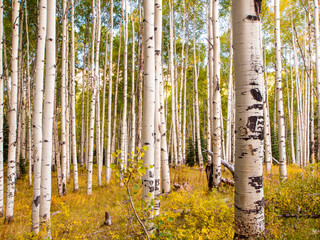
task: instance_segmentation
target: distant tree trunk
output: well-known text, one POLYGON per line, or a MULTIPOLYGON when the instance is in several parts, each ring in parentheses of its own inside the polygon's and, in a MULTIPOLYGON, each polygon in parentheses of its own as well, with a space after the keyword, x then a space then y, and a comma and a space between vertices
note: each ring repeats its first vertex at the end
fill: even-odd
POLYGON ((42 144, 43 140, 42 135, 42 122, 43 100, 43 94, 44 72, 45 49, 46 39, 47 17, 47 0, 41 0, 39 7, 39 19, 38 36, 36 58, 36 67, 35 86, 34 91, 33 114, 33 140, 34 164, 33 175, 34 173, 33 182, 33 190, 32 213, 32 232, 39 233, 40 199, 41 170, 42 150, 42 144))
POLYGON ((79 189, 78 178, 77 154, 76 129, 76 116, 75 89, 75 84, 76 86, 75 79, 75 41, 74 30, 75 32, 74 25, 74 10, 75 12, 74 0, 71 0, 71 108, 72 120, 71 124, 72 132, 72 146, 73 168, 74 186, 74 190, 76 193, 79 189))
POLYGON ((94 130, 96 101, 96 91, 98 87, 96 84, 97 82, 94 71, 95 66, 94 65, 94 56, 96 28, 96 15, 95 8, 96 0, 92 1, 93 26, 92 33, 92 47, 91 52, 92 50, 91 59, 91 74, 92 84, 91 88, 92 94, 91 93, 90 112, 89 134, 89 154, 88 159, 87 180, 87 194, 90 195, 92 194, 92 183, 93 165, 94 143, 94 130))
MULTIPOLYGON (((294 113, 293 103, 294 101, 293 94, 294 90, 293 81, 293 70, 291 64, 290 66, 290 71, 291 87, 290 91, 291 89, 290 108, 290 114, 289 118, 290 132, 291 152, 292 164, 295 164, 296 162, 295 152, 294 139, 294 129, 293 125, 294 113)), ((291 60, 291 55, 290 58, 291 60)))
POLYGON ((123 90, 123 112, 122 121, 121 142, 121 161, 122 159, 121 167, 125 169, 126 169, 127 165, 127 82, 128 76, 127 61, 128 55, 127 57, 128 41, 128 9, 127 0, 124 0, 125 17, 124 26, 124 63, 123 61, 124 70, 123 85, 124 83, 123 90))
POLYGON ((284 111, 283 107, 282 84, 282 79, 281 72, 282 68, 281 63, 281 51, 280 28, 280 11, 279 0, 274 0, 275 22, 275 47, 276 65, 275 64, 276 71, 276 85, 275 83, 276 90, 277 104, 278 134, 279 154, 280 176, 280 180, 286 180, 287 176, 286 163, 286 145, 285 132, 284 111))
POLYGON ((41 222, 45 223, 46 227, 45 228, 47 232, 47 236, 50 236, 50 219, 51 197, 51 162, 53 155, 53 126, 55 99, 54 91, 55 87, 56 61, 56 55, 55 57, 56 49, 56 0, 48 0, 47 21, 47 36, 46 43, 47 41, 46 56, 46 69, 45 92, 43 120, 43 135, 41 173, 41 187, 40 216, 41 222))
POLYGON ((85 36, 84 51, 83 61, 82 80, 82 92, 81 111, 81 138, 80 157, 80 166, 82 167, 85 161, 85 157, 84 155, 87 150, 87 148, 85 152, 85 122, 84 124, 85 116, 85 85, 86 87, 85 80, 85 70, 86 44, 86 40, 87 38, 85 36))
MULTIPOLYGON (((213 1, 211 0, 209 2, 209 6, 207 12, 207 33, 208 37, 207 48, 207 62, 208 60, 207 69, 207 150, 211 152, 211 126, 212 118, 211 120, 212 115, 211 108, 212 102, 211 89, 212 81, 211 83, 213 67, 212 61, 213 61, 212 57, 213 53, 212 34, 212 5, 213 1)), ((207 154, 208 164, 212 164, 212 159, 211 155, 207 154)))
MULTIPOLYGON (((136 93, 135 88, 135 45, 135 20, 132 12, 131 16, 132 26, 132 61, 131 78, 132 84, 131 88, 132 94, 131 113, 132 113, 131 133, 131 139, 130 152, 133 153, 131 152, 135 153, 135 145, 136 133, 136 129, 135 124, 136 126, 136 120, 135 101, 135 97, 136 93)), ((131 9, 133 9, 133 1, 131 0, 131 9)))
POLYGON ((62 173, 60 155, 60 151, 61 151, 58 135, 58 121, 56 105, 55 103, 54 110, 53 125, 55 150, 55 157, 57 169, 57 179, 58 193, 60 197, 63 196, 63 184, 62 173))
POLYGON ((63 0, 63 19, 62 23, 63 27, 62 40, 62 54, 61 85, 61 157, 62 173, 61 178, 62 176, 62 195, 66 195, 67 191, 66 187, 67 179, 67 149, 66 140, 67 142, 66 135, 67 137, 66 130, 66 66, 66 62, 67 28, 67 1, 63 0))
POLYGON ((203 170, 203 160, 201 144, 200 127, 200 119, 198 95, 198 80, 197 65, 196 50, 195 31, 195 24, 193 24, 193 43, 194 63, 194 85, 195 99, 194 97, 195 105, 195 110, 196 134, 196 139, 198 151, 199 165, 201 173, 203 170))
POLYGON ((314 25, 315 31, 314 29, 315 39, 316 61, 315 65, 316 71, 316 81, 317 97, 318 101, 317 102, 317 109, 318 125, 317 129, 318 141, 318 159, 320 159, 320 152, 319 148, 320 144, 320 137, 319 139, 320 133, 320 86, 320 43, 319 24, 319 7, 318 0, 314 0, 314 25))
POLYGON ((235 146, 236 150, 235 169, 235 232, 234 239, 257 239, 264 231, 264 205, 263 182, 263 138, 264 134, 263 127, 263 99, 264 95, 263 78, 263 63, 261 39, 260 5, 257 1, 255 6, 251 0, 246 0, 242 1, 232 1, 233 34, 235 83, 236 124, 235 128, 236 132, 236 139, 235 146))
POLYGON ((170 64, 170 68, 171 88, 171 102, 172 112, 171 116, 172 120, 172 137, 173 153, 175 161, 175 166, 177 167, 181 165, 179 157, 178 159, 177 143, 176 122, 176 111, 175 84, 175 80, 174 76, 175 76, 174 60, 174 56, 173 52, 174 50, 174 46, 173 39, 174 41, 173 30, 174 27, 173 22, 173 6, 171 2, 171 0, 169 4, 170 14, 170 64))
POLYGON ((155 68, 154 23, 154 9, 155 5, 153 0, 149 0, 147 1, 143 1, 144 19, 143 21, 144 25, 144 30, 143 41, 145 42, 144 49, 145 54, 144 73, 144 92, 143 111, 142 134, 142 140, 143 146, 145 146, 149 149, 145 152, 144 161, 144 165, 147 169, 142 178, 143 190, 143 198, 146 202, 148 206, 150 205, 155 193, 154 162, 154 130, 155 102, 155 68))
POLYGON ((185 57, 185 64, 184 83, 184 91, 183 110, 183 121, 182 132, 183 136, 182 143, 183 143, 182 148, 183 160, 185 164, 186 162, 186 136, 187 118, 186 120, 187 112, 187 78, 188 60, 188 54, 189 50, 188 39, 187 42, 185 51, 186 51, 185 57))
POLYGON ((112 104, 112 85, 113 81, 112 79, 113 75, 112 66, 113 60, 112 62, 113 52, 113 4, 113 0, 111 0, 110 5, 110 33, 109 31, 110 36, 109 53, 109 82, 108 103, 108 114, 107 135, 107 139, 106 168, 106 183, 109 183, 111 176, 111 170, 110 166, 111 162, 111 142, 112 138, 111 133, 111 124, 112 118, 111 120, 112 104))
POLYGON ((3 0, 0 0, 0 52, 0 217, 3 217, 4 197, 4 179, 3 158, 3 125, 4 111, 3 113, 4 106, 3 91, 4 87, 3 80, 4 82, 3 69, 3 18, 3 0))
POLYGON ((9 106, 9 137, 8 148, 7 181, 6 203, 5 222, 9 223, 13 221, 14 198, 15 192, 16 170, 15 159, 16 161, 16 144, 17 118, 17 95, 18 91, 17 87, 18 79, 18 55, 19 33, 19 24, 20 20, 19 15, 20 3, 18 0, 14 0, 13 4, 12 13, 12 38, 11 71, 11 90, 9 106))
MULTIPOLYGON (((229 61, 229 71, 228 92, 228 104, 227 119, 227 123, 226 144, 226 152, 225 161, 230 162, 231 162, 232 156, 232 126, 233 108, 233 104, 234 100, 233 97, 234 93, 233 84, 233 37, 232 39, 233 31, 232 27, 231 25, 230 27, 230 36, 229 40, 230 44, 229 61)), ((232 16, 231 19, 231 24, 232 26, 232 16)))

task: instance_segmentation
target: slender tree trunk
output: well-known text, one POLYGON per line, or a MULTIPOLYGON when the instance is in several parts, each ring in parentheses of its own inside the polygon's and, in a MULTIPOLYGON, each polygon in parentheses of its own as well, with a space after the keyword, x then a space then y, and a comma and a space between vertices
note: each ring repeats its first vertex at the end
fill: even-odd
POLYGON ((286 163, 286 144, 285 133, 284 112, 283 105, 282 86, 282 82, 281 69, 282 71, 281 62, 281 51, 280 28, 280 11, 279 0, 274 0, 275 22, 275 44, 276 66, 275 64, 276 72, 276 83, 275 88, 276 86, 277 108, 278 130, 279 157, 280 173, 280 180, 286 180, 287 176, 286 163))
POLYGON ((77 155, 76 128, 76 116, 75 89, 75 41, 74 30, 75 32, 74 25, 74 10, 75 12, 74 0, 71 0, 71 108, 72 120, 71 124, 72 132, 72 145, 73 169, 74 187, 74 191, 77 192, 79 188, 78 179, 78 171, 77 159, 77 155))
POLYGON ((67 137, 66 130, 66 62, 67 28, 67 1, 63 0, 63 19, 62 23, 63 27, 62 40, 62 67, 61 72, 62 70, 61 83, 61 155, 62 175, 61 173, 62 181, 62 195, 66 195, 67 191, 66 187, 67 181, 67 149, 66 140, 67 142, 66 135, 67 137))
POLYGON ((4 106, 3 91, 4 87, 3 80, 4 82, 3 67, 3 0, 0 0, 0 217, 3 217, 4 199, 4 179, 3 158, 3 125, 4 111, 3 113, 4 106))
POLYGON ((92 42, 91 69, 91 74, 92 84, 91 88, 92 94, 91 93, 90 112, 89 134, 89 153, 88 160, 87 181, 87 194, 90 195, 92 194, 92 183, 93 165, 94 143, 94 129, 95 115, 96 93, 98 86, 96 86, 97 80, 94 73, 94 56, 96 28, 96 16, 95 7, 96 1, 94 0, 92 3, 93 23, 92 38, 92 42))
POLYGON ((62 175, 61 162, 60 153, 61 149, 58 136, 58 121, 56 105, 55 103, 54 110, 53 128, 54 134, 55 153, 56 164, 57 168, 57 179, 58 193, 60 197, 63 196, 63 182, 62 175))
POLYGON ((111 0, 110 5, 110 30, 109 34, 110 34, 109 55, 109 82, 108 103, 108 114, 107 135, 107 149, 106 170, 106 183, 109 183, 111 176, 111 170, 110 166, 111 162, 111 142, 112 138, 111 133, 111 124, 112 118, 111 120, 112 104, 112 85, 113 81, 112 79, 113 75, 112 66, 113 60, 112 62, 113 53, 112 55, 113 47, 113 0, 111 0))
MULTIPOLYGON (((81 140, 80 159, 80 166, 82 167, 85 161, 85 155, 84 157, 85 151, 84 152, 85 144, 85 125, 84 121, 85 117, 85 68, 86 44, 86 40, 87 38, 85 36, 84 51, 83 61, 82 80, 82 93, 81 112, 81 140)), ((86 151, 87 153, 87 148, 86 151)))
POLYGON ((42 149, 42 122, 43 100, 44 69, 45 49, 46 38, 47 18, 47 0, 41 0, 39 7, 39 21, 38 36, 36 62, 36 68, 35 87, 34 91, 33 114, 33 139, 34 163, 34 167, 33 190, 32 213, 32 231, 38 234, 39 230, 40 203, 40 198, 41 171, 42 149))
POLYGON ((19 24, 20 20, 19 15, 20 3, 18 0, 14 0, 13 4, 12 15, 12 43, 11 66, 11 92, 10 97, 9 120, 10 118, 9 125, 8 160, 7 169, 7 180, 6 203, 5 222, 9 223, 13 221, 14 198, 15 192, 16 170, 15 160, 16 158, 16 142, 17 120, 17 96, 18 88, 17 90, 18 76, 18 55, 19 33, 19 24))
POLYGON ((235 169, 235 233, 234 239, 257 239, 264 231, 264 214, 263 171, 263 103, 263 63, 261 39, 260 5, 254 5, 252 0, 232 1, 233 36, 234 42, 235 90, 236 96, 235 100, 236 106, 236 141, 235 146, 236 150, 235 169))
POLYGON ((56 0, 48 0, 47 21, 47 36, 46 43, 47 41, 46 56, 46 69, 45 92, 43 120, 43 140, 42 149, 41 180, 41 187, 40 216, 41 222, 45 222, 47 231, 47 236, 50 236, 50 218, 51 196, 51 163, 53 152, 53 129, 54 107, 55 95, 54 97, 56 66, 56 58, 55 54, 56 50, 56 0))
MULTIPOLYGON (((132 115, 131 132, 131 142, 130 151, 131 153, 135 153, 135 149, 136 129, 136 120, 135 101, 135 93, 136 95, 135 86, 135 25, 134 27, 135 20, 132 12, 131 16, 132 26, 132 60, 131 79, 132 83, 131 87, 132 95, 131 111, 132 115)), ((133 1, 131 0, 131 9, 133 9, 133 1)))
POLYGON ((128 34, 128 9, 127 0, 124 0, 125 17, 124 26, 124 64, 123 62, 124 68, 124 72, 123 85, 124 83, 123 90, 123 111, 122 122, 121 143, 121 158, 122 162, 121 167, 125 169, 126 169, 127 165, 127 80, 128 76, 127 62, 128 34))

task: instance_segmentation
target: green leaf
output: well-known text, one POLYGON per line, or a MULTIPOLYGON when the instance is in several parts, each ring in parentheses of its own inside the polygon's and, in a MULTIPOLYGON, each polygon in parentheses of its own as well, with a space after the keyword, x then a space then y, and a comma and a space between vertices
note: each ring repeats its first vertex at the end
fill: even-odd
POLYGON ((175 220, 171 217, 168 218, 169 222, 173 222, 175 220))
POLYGON ((140 187, 136 184, 135 183, 134 187, 137 191, 139 188, 140 187))
POLYGON ((113 163, 111 163, 110 166, 111 169, 114 169, 115 168, 115 164, 113 163))

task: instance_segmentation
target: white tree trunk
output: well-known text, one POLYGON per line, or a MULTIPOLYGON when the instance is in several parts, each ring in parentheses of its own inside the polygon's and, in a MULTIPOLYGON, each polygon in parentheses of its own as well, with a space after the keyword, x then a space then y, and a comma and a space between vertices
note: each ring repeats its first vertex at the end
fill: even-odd
POLYGON ((17 87, 18 79, 18 54, 19 32, 19 14, 20 2, 17 0, 13 1, 12 18, 12 43, 11 66, 11 87, 9 117, 9 132, 8 153, 7 176, 7 180, 6 203, 5 222, 9 223, 13 221, 14 197, 15 192, 16 170, 15 160, 16 156, 16 142, 17 120, 17 95, 18 91, 17 87))
POLYGON ((34 91, 33 114, 33 137, 34 165, 33 190, 32 213, 32 230, 36 233, 40 232, 39 231, 40 201, 41 170, 42 150, 42 122, 43 100, 43 94, 44 72, 44 63, 45 51, 47 20, 47 0, 41 0, 39 7, 39 19, 38 36, 36 62, 36 68, 35 87, 34 91))
POLYGON ((78 179, 78 175, 77 156, 77 150, 76 145, 77 147, 76 136, 76 115, 75 110, 76 112, 75 93, 75 49, 74 22, 74 10, 75 12, 74 0, 71 0, 71 108, 72 120, 71 124, 72 132, 72 153, 73 169, 74 187, 74 191, 77 192, 79 188, 78 179))
POLYGON ((62 172, 61 170, 62 186, 62 194, 66 196, 67 190, 66 191, 67 175, 67 151, 66 140, 67 142, 66 135, 66 56, 67 34, 67 1, 63 0, 63 19, 62 23, 63 27, 62 40, 62 58, 61 81, 61 163, 62 167, 61 165, 62 172))
MULTIPOLYGON (((136 96, 135 87, 135 42, 135 20, 132 12, 131 16, 132 26, 132 62, 131 77, 132 85, 131 87, 132 95, 131 111, 132 115, 131 132, 131 138, 130 153, 135 153, 135 145, 136 131, 135 124, 136 126, 136 122, 135 99, 135 94, 136 96)), ((133 1, 131 0, 131 9, 133 9, 133 1)))
POLYGON ((4 199, 4 179, 3 158, 3 116, 4 118, 3 111, 4 104, 3 99, 3 89, 4 85, 3 83, 4 79, 3 72, 3 24, 3 0, 0 0, 0 217, 4 216, 3 215, 4 199))
POLYGON ((56 0, 48 0, 47 9, 47 36, 46 40, 47 44, 46 53, 46 69, 45 92, 43 120, 43 137, 42 152, 41 175, 41 187, 40 216, 41 222, 46 223, 47 235, 50 236, 50 218, 51 196, 51 160, 53 156, 53 126, 55 93, 55 87, 56 61, 56 15, 56 0))
POLYGON ((236 132, 236 141, 235 146, 236 150, 235 169, 235 234, 234 239, 257 239, 264 230, 264 205, 263 182, 263 139, 264 135, 263 126, 263 99, 264 95, 263 78, 263 64, 261 40, 260 4, 257 1, 247 0, 241 1, 233 1, 232 5, 233 33, 235 84, 236 124, 235 128, 236 132))
POLYGON ((287 176, 286 163, 286 146, 285 131, 284 112, 283 105, 282 86, 282 82, 281 69, 282 71, 281 62, 281 51, 280 28, 280 11, 279 0, 274 0, 275 22, 275 46, 276 66, 275 64, 276 72, 276 86, 277 108, 278 131, 279 156, 280 174, 280 180, 286 180, 287 176))
POLYGON ((109 183, 111 176, 111 170, 110 166, 111 162, 111 143, 112 139, 111 132, 111 124, 112 118, 111 120, 112 106, 112 78, 113 74, 112 67, 112 59, 113 53, 112 55, 113 47, 113 0, 111 0, 110 5, 110 29, 109 36, 110 34, 109 54, 109 82, 108 103, 108 110, 107 131, 107 143, 106 164, 106 182, 109 183))
POLYGON ((94 0, 92 3, 93 22, 92 35, 92 47, 91 52, 92 50, 91 61, 91 72, 92 84, 91 88, 92 94, 91 93, 90 112, 89 134, 89 149, 88 160, 87 179, 87 194, 90 195, 92 194, 92 183, 93 165, 94 143, 94 130, 95 114, 96 92, 97 91, 96 80, 94 72, 94 52, 96 29, 96 18, 95 5, 96 1, 94 0))
POLYGON ((124 86, 123 89, 123 111, 122 122, 121 141, 121 158, 122 162, 121 167, 126 170, 127 164, 127 77, 128 73, 127 64, 128 34, 128 9, 127 0, 124 0, 125 17, 124 26, 124 60, 123 64, 124 68, 124 75, 123 82, 124 86))
POLYGON ((147 205, 150 205, 151 201, 154 197, 155 192, 154 159, 154 146, 155 142, 153 134, 154 134, 154 127, 155 105, 155 63, 154 30, 154 0, 143 1, 144 17, 144 33, 143 37, 144 45, 145 60, 144 65, 144 87, 143 110, 142 133, 142 145, 148 147, 148 149, 145 153, 144 160, 144 164, 147 169, 142 178, 143 190, 143 199, 146 201, 147 205))

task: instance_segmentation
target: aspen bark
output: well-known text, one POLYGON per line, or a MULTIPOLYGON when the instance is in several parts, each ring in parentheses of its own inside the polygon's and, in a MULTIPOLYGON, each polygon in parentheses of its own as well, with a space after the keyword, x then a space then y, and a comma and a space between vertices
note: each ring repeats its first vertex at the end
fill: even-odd
POLYGON ((7 180, 6 203, 5 222, 9 223, 13 221, 14 199, 15 190, 16 172, 16 167, 15 163, 16 155, 16 141, 17 119, 17 96, 18 88, 17 90, 18 76, 18 55, 19 33, 19 22, 20 20, 19 15, 20 3, 18 0, 14 0, 13 4, 12 15, 12 50, 11 61, 11 88, 9 108, 9 132, 8 153, 7 176, 7 180))
POLYGON ((4 106, 3 91, 4 87, 3 80, 4 82, 3 67, 3 0, 0 0, 0 217, 4 216, 3 215, 4 199, 4 179, 3 158, 3 119, 4 115, 3 112, 4 106))
POLYGON ((79 188, 78 179, 78 171, 77 158, 77 154, 76 129, 76 114, 75 110, 76 106, 75 99, 75 38, 74 33, 75 29, 74 24, 74 13, 75 9, 74 0, 71 0, 71 108, 72 120, 71 124, 72 132, 72 153, 73 169, 74 187, 74 191, 77 192, 79 188))
POLYGON ((127 0, 124 0, 125 17, 124 26, 124 63, 123 61, 124 67, 124 72, 123 85, 124 83, 123 90, 123 111, 122 122, 121 141, 121 161, 122 159, 121 167, 126 170, 127 164, 127 82, 128 74, 127 63, 128 35, 128 9, 127 0))
POLYGON ((112 138, 111 133, 111 124, 112 118, 111 120, 112 104, 112 86, 113 82, 112 78, 113 76, 112 65, 112 61, 113 53, 112 55, 113 47, 113 0, 111 0, 110 5, 110 29, 109 36, 110 34, 109 54, 109 82, 108 103, 108 110, 107 135, 107 139, 106 168, 106 182, 109 183, 111 176, 111 167, 110 169, 111 161, 111 142, 112 138))
MULTIPOLYGON (((131 111, 132 115, 131 132, 131 140, 130 153, 135 153, 135 143, 136 133, 136 129, 135 124, 136 126, 136 122, 135 99, 135 94, 136 96, 135 87, 135 23, 134 25, 135 21, 132 11, 131 17, 132 25, 132 54, 131 77, 132 84, 131 86, 132 96, 131 111)), ((133 9, 133 1, 131 0, 131 9, 133 9)))
POLYGON ((94 56, 96 28, 96 16, 95 7, 96 1, 94 0, 92 3, 93 22, 92 39, 92 47, 91 52, 92 50, 91 61, 91 80, 92 78, 91 91, 92 91, 90 105, 90 113, 89 134, 89 152, 88 159, 87 180, 87 194, 90 195, 92 194, 92 183, 93 165, 94 143, 94 129, 95 115, 96 93, 97 89, 96 82, 97 80, 95 76, 94 68, 94 61, 95 57, 94 56))
POLYGON ((282 68, 281 63, 281 51, 280 28, 280 11, 279 0, 274 0, 275 22, 275 46, 276 66, 275 64, 276 72, 276 82, 275 86, 276 88, 277 106, 278 134, 279 154, 280 176, 280 180, 286 180, 287 176, 286 163, 286 143, 285 134, 284 111, 283 107, 282 84, 282 79, 281 72, 282 68))
POLYGON ((33 190, 32 213, 32 232, 39 233, 40 201, 41 197, 40 196, 41 172, 42 148, 42 144, 43 140, 42 135, 42 128, 43 94, 44 72, 45 46, 46 40, 47 18, 47 0, 41 0, 39 7, 39 19, 38 36, 36 62, 36 72, 34 93, 33 112, 33 139, 34 165, 33 190))
POLYGON ((264 232, 264 206, 263 183, 263 140, 264 136, 263 125, 263 99, 264 95, 263 78, 263 64, 261 38, 261 25, 260 18, 261 6, 259 1, 245 0, 243 1, 233 1, 232 6, 234 59, 235 87, 236 120, 235 125, 236 136, 235 143, 235 215, 235 234, 234 239, 256 239, 264 232))
POLYGON ((40 216, 41 222, 46 223, 47 235, 50 236, 50 219, 51 197, 51 162, 53 155, 53 124, 55 100, 54 90, 55 88, 56 60, 56 0, 48 0, 47 9, 47 36, 46 40, 47 44, 46 53, 46 69, 45 92, 43 120, 43 133, 42 131, 43 138, 42 151, 41 174, 41 187, 40 216))
POLYGON ((154 127, 155 105, 155 62, 154 29, 154 0, 143 1, 144 19, 143 21, 144 25, 144 32, 143 36, 145 57, 144 68, 144 87, 143 110, 142 133, 142 144, 149 149, 145 152, 144 161, 144 165, 147 169, 142 178, 143 190, 143 198, 147 203, 147 205, 150 205, 151 201, 154 197, 155 191, 154 161, 154 127))
POLYGON ((63 19, 62 23, 63 27, 62 40, 62 58, 61 81, 61 163, 62 167, 61 165, 62 172, 61 170, 62 186, 62 195, 66 195, 67 191, 66 187, 67 181, 67 149, 66 140, 67 142, 66 135, 66 81, 66 61, 67 29, 67 1, 63 0, 63 19))

